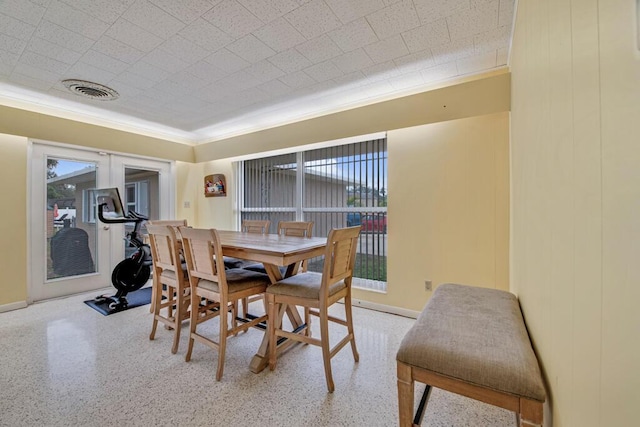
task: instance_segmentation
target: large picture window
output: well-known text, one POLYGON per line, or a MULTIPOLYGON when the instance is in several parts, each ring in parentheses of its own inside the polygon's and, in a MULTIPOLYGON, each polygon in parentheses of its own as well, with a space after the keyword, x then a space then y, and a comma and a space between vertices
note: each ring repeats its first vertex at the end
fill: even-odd
MULTIPOLYGON (((269 219, 271 223, 271 232, 275 232, 278 222, 282 220, 314 221, 313 235, 326 237, 330 229, 361 224, 362 228, 357 254, 354 286, 371 290, 386 291, 387 223, 387 148, 386 137, 372 140, 238 162, 240 198, 240 219, 269 219)), ((316 259, 309 263, 309 270, 321 272, 323 259, 316 259)))

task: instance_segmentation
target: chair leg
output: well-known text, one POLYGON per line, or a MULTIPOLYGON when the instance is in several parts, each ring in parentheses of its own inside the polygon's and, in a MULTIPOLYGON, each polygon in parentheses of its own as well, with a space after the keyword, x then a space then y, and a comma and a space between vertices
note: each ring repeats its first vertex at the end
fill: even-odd
POLYGON ((277 341, 276 330, 279 322, 277 321, 278 313, 277 306, 275 302, 275 297, 272 295, 266 295, 267 307, 267 324, 268 322, 267 329, 269 344, 268 342, 269 354, 269 364, 270 370, 274 370, 276 366, 276 360, 277 352, 276 354, 277 341))
POLYGON ((157 279, 157 275, 155 271, 153 271, 152 284, 151 304, 149 309, 150 313, 154 313, 155 311, 155 297, 157 290, 156 291, 157 285, 156 283, 157 279))
POLYGON ((179 346, 180 335, 181 331, 181 327, 184 314, 186 308, 184 302, 184 290, 179 286, 176 291, 176 308, 174 320, 174 336, 173 345, 171 350, 172 354, 176 354, 179 346))
POLYGON ((359 356, 356 345, 354 332, 353 325, 352 306, 351 301, 351 296, 347 295, 344 300, 345 313, 346 317, 348 333, 350 337, 350 341, 353 355, 355 362, 359 362, 359 356))
POLYGON ((319 311, 321 343, 325 373, 328 391, 331 393, 334 391, 334 383, 332 377, 331 363, 330 360, 331 359, 329 343, 328 321, 328 317, 327 306, 321 307, 319 311))
POLYGON ((308 338, 312 336, 311 327, 311 321, 310 310, 308 307, 304 307, 304 321, 306 325, 305 334, 308 338))
POLYGON ((150 341, 155 339, 155 334, 157 329, 158 321, 156 316, 159 315, 162 295, 162 292, 158 290, 158 286, 163 286, 156 283, 154 278, 154 282, 152 285, 152 305, 153 309, 152 313, 153 317, 152 329, 149 337, 150 341))
POLYGON ((248 298, 242 298, 242 302, 243 314, 244 317, 247 317, 248 311, 248 298))
POLYGON ((199 314, 200 298, 195 291, 194 288, 191 288, 191 307, 190 324, 190 328, 188 350, 185 359, 188 363, 190 361, 194 343, 194 336, 196 332, 196 327, 198 319, 199 314))
POLYGON ((168 305, 167 308, 168 310, 167 314, 167 318, 171 319, 174 315, 173 311, 173 305, 175 304, 175 300, 176 296, 174 296, 175 292, 175 288, 172 287, 167 285, 166 288, 168 305))
POLYGON ((220 326, 219 340, 218 351, 218 364, 216 376, 216 380, 220 381, 223 375, 224 364, 226 348, 226 344, 228 331, 228 301, 224 299, 220 301, 220 312, 219 316, 220 326))
POLYGON ((240 323, 237 319, 239 315, 238 308, 238 300, 234 300, 232 303, 231 307, 232 319, 232 326, 234 330, 233 335, 237 337, 238 333, 237 329, 240 323))

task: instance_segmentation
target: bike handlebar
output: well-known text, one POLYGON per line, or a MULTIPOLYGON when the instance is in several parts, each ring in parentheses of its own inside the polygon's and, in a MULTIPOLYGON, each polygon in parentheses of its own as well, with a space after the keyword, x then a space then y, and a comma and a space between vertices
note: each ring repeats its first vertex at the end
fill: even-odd
POLYGON ((108 219, 104 217, 103 213, 104 207, 108 204, 104 203, 98 206, 98 216, 101 222, 108 223, 140 223, 144 221, 148 220, 148 217, 133 211, 129 211, 126 217, 108 219))

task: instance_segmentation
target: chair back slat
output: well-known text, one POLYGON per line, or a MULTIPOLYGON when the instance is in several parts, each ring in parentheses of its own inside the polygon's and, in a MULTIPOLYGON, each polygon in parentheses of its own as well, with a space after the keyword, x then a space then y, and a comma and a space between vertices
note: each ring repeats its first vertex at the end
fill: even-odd
POLYGON ((313 221, 279 221, 278 226, 277 233, 283 235, 288 236, 307 237, 311 237, 314 223, 313 221))
POLYGON ((349 286, 353 271, 358 240, 361 226, 343 228, 331 230, 327 239, 327 247, 325 252, 321 295, 328 295, 328 287, 333 284, 345 279, 349 280, 349 286))
POLYGON ((179 232, 179 227, 183 226, 186 227, 187 225, 187 219, 181 220, 152 220, 147 222, 145 226, 154 225, 169 226, 173 228, 173 229, 176 234, 177 239, 180 240, 181 238, 179 232))
POLYGON ((221 275, 224 275, 224 265, 222 261, 221 247, 217 231, 212 229, 206 229, 188 228, 180 227, 185 255, 190 276, 215 282, 219 282, 221 275), (222 266, 218 265, 222 262, 222 266))
POLYGON ((177 228, 181 226, 187 226, 187 221, 188 220, 185 219, 181 220, 151 220, 146 223, 149 225, 156 225, 171 226, 177 228))
POLYGON ((266 234, 269 232, 270 220, 244 220, 242 223, 242 232, 251 233, 262 234, 266 234))
POLYGON ((152 254, 152 258, 155 266, 165 270, 177 271, 177 260, 179 260, 179 248, 177 243, 177 239, 175 231, 171 226, 159 225, 154 225, 148 224, 147 226, 152 254))

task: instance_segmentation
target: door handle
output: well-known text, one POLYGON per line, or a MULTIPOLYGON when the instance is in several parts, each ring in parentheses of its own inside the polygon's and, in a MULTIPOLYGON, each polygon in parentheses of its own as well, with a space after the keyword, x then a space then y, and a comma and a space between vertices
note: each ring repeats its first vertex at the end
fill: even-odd
POLYGON ((110 228, 110 226, 106 225, 104 225, 103 228, 105 230, 109 230, 110 228))

